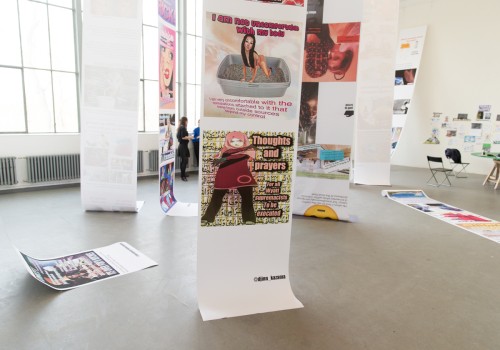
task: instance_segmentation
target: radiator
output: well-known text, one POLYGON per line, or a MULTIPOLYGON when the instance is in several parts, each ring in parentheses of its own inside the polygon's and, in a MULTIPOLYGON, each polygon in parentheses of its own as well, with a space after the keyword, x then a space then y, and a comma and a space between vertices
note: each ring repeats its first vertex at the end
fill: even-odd
POLYGON ((7 157, 5 158, 0 158, 0 185, 13 185, 17 183, 17 181, 15 157, 7 157))
POLYGON ((36 156, 26 157, 27 165, 27 182, 32 183, 63 180, 80 179, 80 154, 68 154, 66 155, 36 156))
POLYGON ((158 171, 159 169, 159 151, 157 150, 150 150, 149 153, 149 171, 158 171))
POLYGON ((143 151, 139 150, 138 149, 137 156, 137 172, 138 174, 143 172, 144 171, 143 156, 143 151))

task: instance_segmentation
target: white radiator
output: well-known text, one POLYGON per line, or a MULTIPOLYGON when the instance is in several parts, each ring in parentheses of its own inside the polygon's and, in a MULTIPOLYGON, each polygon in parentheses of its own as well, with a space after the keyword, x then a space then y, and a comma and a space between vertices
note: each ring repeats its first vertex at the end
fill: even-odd
POLYGON ((0 158, 0 185, 13 185, 17 183, 16 164, 16 158, 14 157, 6 157, 4 158, 0 158))
POLYGON ((65 155, 30 156, 26 157, 27 167, 27 182, 32 183, 63 180, 80 179, 80 154, 67 154, 65 155))

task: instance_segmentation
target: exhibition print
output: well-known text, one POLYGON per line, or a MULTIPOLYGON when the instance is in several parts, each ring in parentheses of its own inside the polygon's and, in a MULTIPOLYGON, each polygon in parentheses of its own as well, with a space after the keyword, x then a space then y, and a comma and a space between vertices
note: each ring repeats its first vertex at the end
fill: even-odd
POLYGON ((349 180, 351 165, 351 153, 355 116, 356 82, 351 82, 340 84, 325 82, 304 82, 302 85, 301 104, 299 119, 297 160, 293 213, 299 215, 313 216, 338 220, 349 220, 348 206, 349 180))
POLYGON ((205 130, 203 134, 203 156, 201 210, 202 215, 201 220, 201 226, 228 226, 266 224, 287 223, 290 218, 290 204, 293 155, 293 134, 284 132, 219 131, 205 130))
POLYGON ((301 47, 300 38, 302 34, 300 23, 292 21, 263 20, 262 18, 243 17, 211 12, 206 12, 205 33, 204 115, 208 117, 218 117, 264 119, 286 118, 291 119, 296 115, 300 76, 298 75, 300 64, 299 60, 301 47))
POLYGON ((174 141, 175 125, 175 114, 171 113, 160 113, 159 128, 160 144, 159 152, 160 156, 159 175, 160 197, 160 206, 165 213, 169 211, 177 202, 174 195, 175 162, 175 157, 176 149, 174 141))
POLYGON ((86 10, 82 14, 82 21, 86 24, 82 28, 81 62, 80 161, 81 170, 80 177, 82 209, 90 211, 125 211, 136 212, 139 208, 137 201, 137 155, 138 149, 137 124, 139 109, 139 93, 141 45, 141 4, 137 0, 122 0, 119 7, 115 6, 115 2, 95 1, 87 0, 84 5, 86 10))
POLYGON ((306 33, 303 72, 303 82, 356 82, 358 59, 360 31, 361 26, 360 22, 351 22, 349 23, 323 23, 318 26, 306 27, 306 33))
POLYGON ((382 195, 399 203, 443 221, 471 232, 483 237, 494 241, 500 244, 500 222, 488 218, 430 198, 421 190, 383 190, 382 195))
MULTIPOLYGON (((176 56, 176 4, 175 0, 158 0, 158 67, 159 125, 158 164, 159 178, 160 206, 163 212, 167 213, 177 202, 174 194, 175 160, 176 149, 174 141, 176 118, 175 112, 176 86, 175 73, 177 57, 176 56)), ((150 162, 155 160, 150 158, 150 162)), ((152 153, 150 157, 155 156, 152 153)))
POLYGON ((158 0, 158 12, 159 18, 174 27, 176 26, 176 0, 158 0))
POLYGON ((120 242, 107 246, 91 250, 48 259, 42 259, 34 258, 22 252, 18 251, 29 273, 40 282, 56 290, 66 290, 126 274, 157 265, 155 262, 125 242, 120 242))
MULTIPOLYGON (((417 27, 408 29, 400 30, 396 62, 396 69, 394 75, 394 96, 393 117, 392 126, 393 130, 397 128, 403 129, 404 128, 417 78, 426 32, 426 27, 417 27)), ((431 136, 423 143, 430 144, 438 144, 439 131, 436 127, 431 136), (436 135, 434 131, 438 131, 436 135)), ((396 151, 397 143, 393 142, 391 146, 391 155, 396 151)))
POLYGON ((176 57, 175 42, 175 29, 171 28, 166 24, 160 22, 159 35, 159 93, 160 99, 159 108, 172 110, 175 109, 175 87, 176 83, 174 77, 176 57))
POLYGON ((204 0, 204 72, 202 88, 201 148, 199 185, 198 284, 198 302, 203 321, 304 307, 293 293, 290 283, 289 266, 292 194, 295 174, 294 169, 300 96, 301 67, 304 41, 305 6, 289 6, 290 1, 242 1, 204 0))

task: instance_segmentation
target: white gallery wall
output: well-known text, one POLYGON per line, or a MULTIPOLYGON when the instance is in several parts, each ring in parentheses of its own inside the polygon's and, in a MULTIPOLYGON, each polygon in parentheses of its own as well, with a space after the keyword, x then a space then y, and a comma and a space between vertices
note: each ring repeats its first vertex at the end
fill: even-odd
MULTIPOLYGON (((454 147, 449 145, 450 140, 441 129, 440 145, 424 144, 431 134, 431 118, 434 112, 442 112, 441 119, 450 116, 450 122, 460 113, 468 113, 469 122, 457 122, 464 123, 476 122, 476 115, 479 105, 491 105, 492 133, 500 122, 496 122, 496 117, 500 112, 500 90, 499 86, 500 74, 500 45, 498 25, 498 15, 500 11, 500 0, 483 0, 476 2, 449 0, 402 0, 400 4, 400 29, 428 25, 428 30, 415 92, 410 106, 408 118, 397 148, 392 158, 392 164, 416 167, 427 167, 426 155, 440 156, 444 158, 444 149, 449 148, 458 148, 462 154, 462 161, 471 163, 467 170, 472 173, 487 174, 492 166, 491 160, 475 157, 463 151, 463 137, 456 139, 454 147)), ((500 153, 500 144, 495 144, 491 150, 495 153, 500 153)), ((479 152, 481 147, 477 145, 474 151, 479 152)))

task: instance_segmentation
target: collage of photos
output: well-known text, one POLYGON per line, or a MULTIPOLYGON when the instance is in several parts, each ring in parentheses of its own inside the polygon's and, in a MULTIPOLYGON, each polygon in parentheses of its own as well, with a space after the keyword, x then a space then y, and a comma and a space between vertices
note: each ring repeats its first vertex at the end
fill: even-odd
POLYGON ((261 18, 243 18, 207 12, 206 17, 204 91, 204 115, 208 117, 223 117, 261 119, 283 117, 290 119, 295 117, 297 109, 296 103, 300 78, 296 75, 299 69, 300 46, 302 29, 298 23, 290 22, 279 23, 273 20, 265 21, 261 18))
MULTIPOLYGON (((401 30, 399 34, 399 42, 396 61, 396 68, 394 72, 394 96, 393 113, 392 132, 391 155, 395 154, 401 132, 405 125, 411 102, 414 90, 426 35, 426 27, 420 27, 410 28, 401 30)), ((440 144, 439 126, 435 125, 430 134, 424 142, 426 144, 440 144)))
POLYGON ((486 153, 483 155, 495 155, 499 152, 491 152, 494 144, 500 144, 500 124, 492 116, 492 105, 479 105, 475 113, 472 118, 469 117, 470 113, 459 113, 453 118, 446 114, 434 112, 430 123, 433 136, 426 140, 423 144, 439 144, 434 140, 440 140, 446 144, 450 148, 458 149, 464 153, 486 153))
POLYGON ((411 208, 427 214, 435 218, 454 225, 484 237, 500 243, 500 222, 484 217, 430 198, 422 190, 410 190, 394 191, 391 190, 387 191, 383 191, 382 194, 395 201, 411 208))
POLYGON ((293 156, 293 133, 282 132, 218 131, 204 130, 203 135, 202 187, 201 206, 201 226, 228 226, 287 223, 290 219, 290 203, 293 156))
POLYGON ((161 113, 159 121, 159 132, 160 138, 159 142, 160 150, 160 173, 159 177, 160 183, 160 204, 163 211, 166 212, 176 203, 173 190, 175 170, 175 156, 176 150, 174 145, 175 125, 175 114, 165 113, 161 113))

